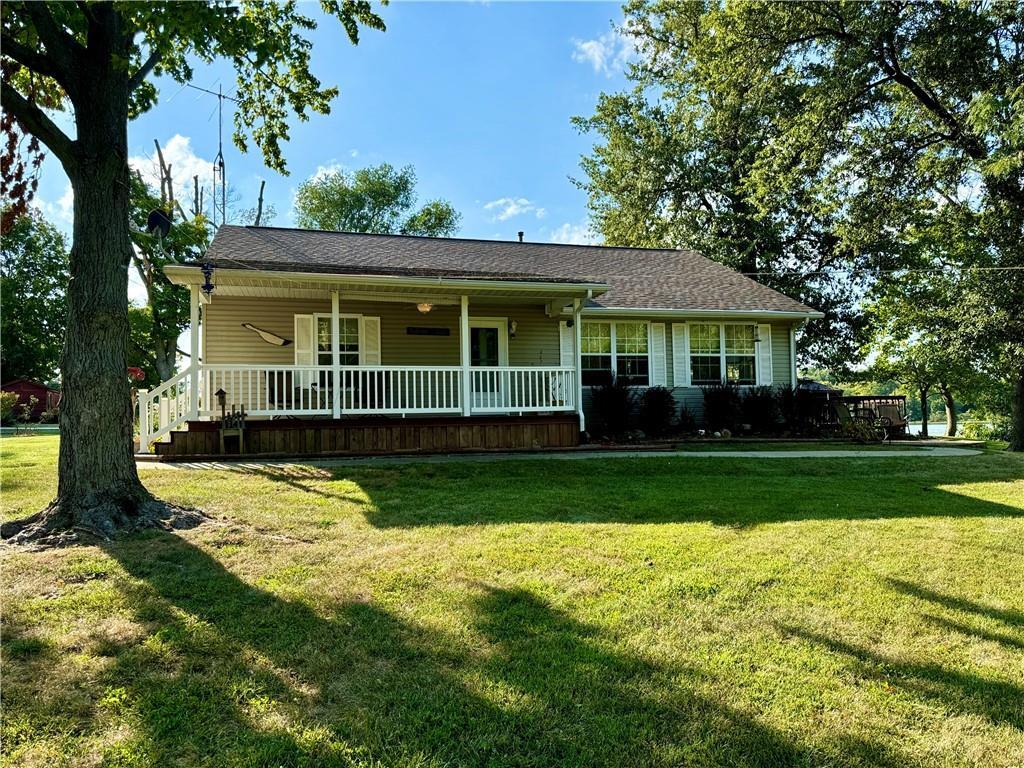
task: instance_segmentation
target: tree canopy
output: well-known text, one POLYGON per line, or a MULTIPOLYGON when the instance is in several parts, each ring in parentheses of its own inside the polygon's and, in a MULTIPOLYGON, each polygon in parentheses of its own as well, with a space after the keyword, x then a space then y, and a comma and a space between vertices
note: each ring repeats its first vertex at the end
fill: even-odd
POLYGON ((457 232, 461 216, 448 201, 432 200, 417 208, 415 171, 410 165, 397 170, 389 164, 384 163, 350 172, 342 170, 317 175, 301 184, 295 196, 296 222, 300 227, 341 231, 387 234, 423 235, 439 237, 450 236, 457 232))
MULTIPOLYGON (((311 112, 326 113, 338 89, 321 83, 310 70, 312 44, 308 35, 317 25, 295 2, 267 3, 251 0, 185 3, 163 2, 131 3, 50 3, 9 1, 0 6, 0 103, 23 132, 38 139, 61 163, 71 183, 75 201, 67 299, 68 312, 61 366, 63 390, 57 496, 48 509, 25 521, 4 527, 5 534, 31 541, 87 533, 106 538, 121 529, 200 522, 203 516, 156 501, 140 483, 133 459, 131 396, 126 374, 129 333, 127 271, 134 256, 130 225, 131 191, 127 130, 130 119, 152 107, 160 95, 150 78, 157 73, 187 84, 196 65, 222 59, 231 62, 238 79, 233 140, 243 152, 253 142, 270 168, 286 170, 281 145, 288 138, 290 118, 306 120, 311 112), (47 112, 58 108, 73 113, 74 136, 67 134, 47 112)), ((321 0, 320 9, 340 22, 350 42, 357 43, 361 27, 385 28, 367 0, 321 0)))
POLYGON ((1024 446, 1024 273, 1024 123, 1024 6, 1010 2, 978 3, 679 3, 666 0, 634 0, 626 6, 626 30, 636 41, 640 58, 630 72, 635 87, 624 93, 602 96, 595 115, 577 122, 604 139, 582 163, 598 227, 611 244, 689 245, 823 309, 829 317, 808 327, 809 359, 836 365, 855 356, 867 337, 861 303, 917 269, 944 269, 955 277, 955 298, 943 310, 959 319, 963 344, 984 352, 1018 389, 1018 447, 1024 446), (960 231, 943 230, 941 222, 956 218, 960 231))
POLYGON ((0 320, 0 367, 5 381, 16 378, 27 378, 47 382, 56 380, 66 318, 66 292, 68 261, 68 245, 62 233, 37 213, 33 212, 13 219, 10 229, 0 240, 0 320))

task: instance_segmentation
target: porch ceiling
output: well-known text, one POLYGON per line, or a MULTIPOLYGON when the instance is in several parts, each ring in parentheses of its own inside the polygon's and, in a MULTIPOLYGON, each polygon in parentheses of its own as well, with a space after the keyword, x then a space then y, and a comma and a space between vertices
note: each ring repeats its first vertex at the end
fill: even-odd
MULTIPOLYGON (((606 284, 595 283, 530 280, 490 280, 486 279, 313 274, 270 272, 242 269, 216 269, 213 278, 216 296, 240 296, 258 298, 282 298, 323 299, 338 290, 342 299, 399 302, 431 302, 437 304, 457 304, 463 294, 477 299, 479 303, 559 303, 570 304, 576 299, 586 299, 604 293, 608 288, 606 284)), ((180 285, 200 285, 205 281, 198 266, 173 265, 166 268, 166 275, 172 283, 180 285)))

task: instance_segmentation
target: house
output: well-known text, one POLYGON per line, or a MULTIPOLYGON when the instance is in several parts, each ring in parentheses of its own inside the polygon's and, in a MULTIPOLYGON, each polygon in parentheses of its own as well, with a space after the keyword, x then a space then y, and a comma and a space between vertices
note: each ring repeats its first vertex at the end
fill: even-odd
POLYGON ((60 399, 60 391, 35 380, 20 378, 5 382, 0 388, 3 392, 13 392, 17 393, 16 413, 20 414, 23 406, 28 406, 34 396, 36 401, 30 412, 30 420, 37 421, 45 411, 54 411, 58 406, 60 399))
POLYGON ((216 453, 211 421, 223 410, 244 407, 247 414, 247 453, 288 453, 530 447, 575 444, 586 424, 591 388, 617 375, 636 387, 665 386, 697 413, 702 408, 701 386, 726 380, 743 385, 791 385, 796 381, 794 331, 800 323, 821 313, 691 251, 345 233, 265 227, 222 226, 207 251, 209 282, 201 264, 170 265, 165 272, 172 283, 190 287, 192 307, 191 365, 174 378, 140 397, 141 445, 169 455, 216 453))

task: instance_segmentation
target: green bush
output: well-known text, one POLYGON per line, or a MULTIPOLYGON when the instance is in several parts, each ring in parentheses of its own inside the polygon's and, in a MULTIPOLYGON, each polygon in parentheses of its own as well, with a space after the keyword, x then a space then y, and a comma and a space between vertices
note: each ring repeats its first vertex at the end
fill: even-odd
POLYGON ((634 392, 617 377, 609 383, 593 389, 592 394, 592 403, 593 417, 595 424, 594 434, 611 437, 618 437, 625 433, 629 427, 630 417, 635 396, 634 392))
POLYGON ((735 431, 739 421, 741 400, 738 387, 731 384, 720 384, 703 387, 704 409, 704 422, 705 428, 711 431, 720 431, 724 429, 735 431))
POLYGON ((670 431, 674 426, 676 406, 675 400, 670 389, 659 386, 646 388, 640 398, 639 419, 640 428, 649 436, 658 436, 663 435, 670 431))
POLYGON ((1001 415, 993 415, 988 417, 983 421, 965 421, 963 428, 963 436, 968 439, 990 441, 1009 441, 1012 429, 1011 419, 1007 416, 1001 415))
POLYGON ((740 410, 740 418, 742 423, 750 426, 751 430, 754 434, 763 435, 775 433, 778 429, 780 418, 780 405, 777 391, 770 386, 758 386, 746 389, 741 395, 740 410))
POLYGON ((684 403, 680 409, 678 423, 678 430, 683 433, 693 433, 697 431, 697 419, 684 403))
POLYGON ((18 394, 14 392, 4 391, 0 395, 0 422, 5 425, 13 423, 15 414, 14 411, 18 401, 18 394))

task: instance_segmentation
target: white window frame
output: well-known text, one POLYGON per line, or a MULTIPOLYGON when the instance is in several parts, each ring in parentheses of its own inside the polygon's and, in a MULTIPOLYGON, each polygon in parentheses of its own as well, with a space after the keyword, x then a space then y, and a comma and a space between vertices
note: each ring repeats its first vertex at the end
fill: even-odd
MULTIPOLYGON (((653 343, 651 337, 651 322, 647 320, 633 320, 629 319, 619 320, 597 320, 580 318, 580 322, 584 324, 594 323, 610 325, 610 349, 611 365, 610 372, 615 378, 617 374, 617 358, 618 360, 616 326, 620 323, 640 324, 644 327, 647 335, 648 383, 644 384, 632 384, 628 386, 637 387, 650 387, 652 372, 652 353, 653 343)), ((582 351, 582 334, 581 337, 581 356, 591 354, 582 351)), ((583 369, 581 361, 580 374, 582 378, 583 369)), ((583 385, 590 388, 596 385, 583 385)), ((626 355, 632 357, 637 355, 626 355)))
MULTIPOLYGON (((331 367, 333 364, 333 356, 330 363, 320 364, 320 354, 318 336, 320 319, 325 319, 330 323, 332 317, 332 313, 313 313, 314 323, 314 354, 317 365, 323 367, 331 367)), ((357 320, 358 330, 358 341, 359 347, 357 351, 359 358, 359 366, 363 361, 364 338, 362 314, 343 313, 338 315, 339 321, 343 319, 353 319, 357 320)), ((334 347, 334 340, 332 337, 332 342, 331 349, 322 354, 332 354, 334 347)), ((340 338, 338 341, 340 346, 340 338)))
MULTIPOLYGON (((759 353, 757 345, 761 342, 758 322, 738 321, 702 321, 686 322, 687 346, 687 358, 686 363, 689 374, 690 385, 694 387, 713 386, 710 382, 697 383, 693 374, 692 357, 714 358, 713 354, 694 353, 693 347, 692 327, 696 325, 717 325, 719 329, 719 350, 718 354, 720 370, 720 377, 718 383, 727 384, 727 359, 725 332, 726 326, 739 326, 752 327, 754 331, 754 352, 749 355, 741 355, 752 357, 754 364, 754 381, 750 383, 731 382, 736 386, 757 386, 759 379, 759 353)), ((734 352, 731 356, 738 356, 734 352)))
POLYGON ((493 328, 498 330, 498 337, 499 367, 508 367, 509 338, 508 329, 509 323, 507 317, 477 317, 471 316, 469 319, 469 328, 493 328))

